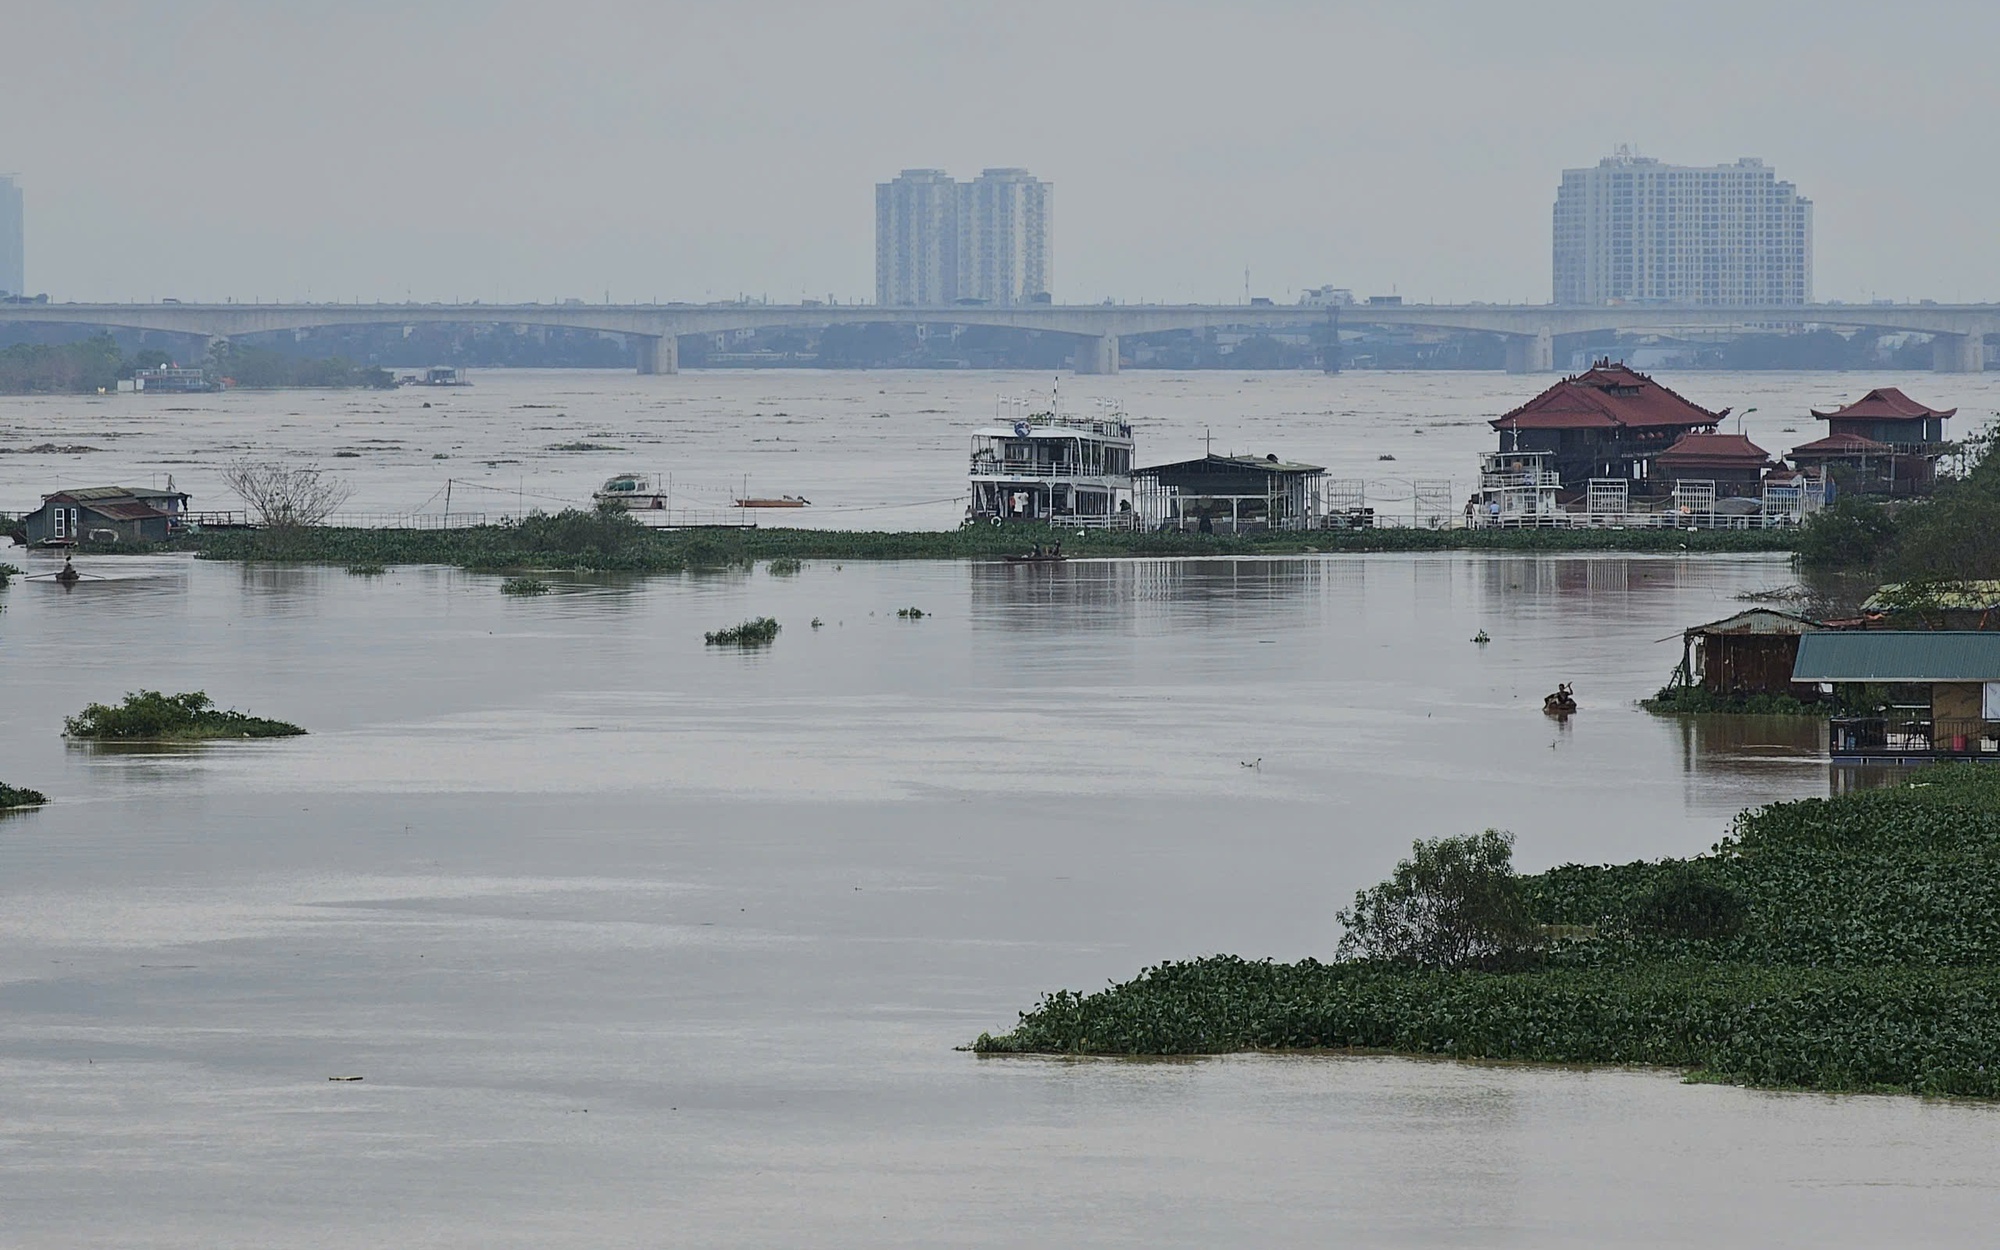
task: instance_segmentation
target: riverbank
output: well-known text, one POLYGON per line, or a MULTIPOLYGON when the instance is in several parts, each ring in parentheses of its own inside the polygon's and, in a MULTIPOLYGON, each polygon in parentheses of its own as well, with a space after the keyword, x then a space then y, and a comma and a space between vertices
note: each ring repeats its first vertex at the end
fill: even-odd
POLYGON ((1528 530, 1388 529, 1268 533, 1241 537, 1120 531, 1055 531, 1039 526, 971 526, 945 531, 838 531, 772 528, 651 530, 623 516, 573 510, 514 523, 443 530, 347 529, 330 527, 218 532, 188 536, 175 544, 208 559, 335 564, 444 564, 482 570, 563 569, 590 571, 665 572, 751 563, 760 559, 993 559, 1061 541, 1063 554, 1080 558, 1225 556, 1483 550, 1531 552, 1731 553, 1792 551, 1795 531, 1528 530))
POLYGON ((1700 1079, 1782 1088, 2000 1097, 2000 818, 2000 770, 1963 765, 1928 769, 1900 787, 1776 805, 1744 813, 1713 853, 1686 861, 1561 867, 1517 880, 1538 941, 1499 965, 1426 967, 1378 958, 1284 964, 1222 956, 1160 965, 1100 992, 1050 994, 1008 1033, 976 1040, 978 1052, 1131 1055, 1209 1054, 1235 1051, 1355 1049, 1482 1059, 1668 1066, 1700 1079))

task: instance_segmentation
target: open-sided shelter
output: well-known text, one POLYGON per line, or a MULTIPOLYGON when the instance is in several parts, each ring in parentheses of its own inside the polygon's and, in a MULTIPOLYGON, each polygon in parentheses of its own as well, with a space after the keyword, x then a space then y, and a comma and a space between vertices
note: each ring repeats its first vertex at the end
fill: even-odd
POLYGON ((1241 533, 1272 529, 1310 529, 1320 518, 1325 467, 1281 460, 1274 454, 1263 457, 1209 454, 1197 459, 1143 468, 1134 474, 1134 489, 1140 521, 1149 528, 1204 532, 1241 533))

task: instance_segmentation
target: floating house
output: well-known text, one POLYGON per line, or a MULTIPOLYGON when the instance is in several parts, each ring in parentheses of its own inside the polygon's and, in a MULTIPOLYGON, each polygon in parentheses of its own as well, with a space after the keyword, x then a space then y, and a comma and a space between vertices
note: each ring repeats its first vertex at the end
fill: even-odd
POLYGON ((1801 638, 1826 627, 1808 618, 1765 608, 1753 608, 1723 619, 1693 626, 1683 632, 1684 656, 1675 678, 1676 685, 1697 686, 1710 693, 1722 697, 1784 693, 1808 702, 1820 696, 1817 684, 1797 684, 1793 677, 1801 638))
POLYGON ((1051 412, 1013 414, 974 434, 971 447, 969 520, 993 523, 1026 522, 1068 526, 1123 527, 1133 524, 1134 442, 1130 422, 1116 412, 1092 418, 1051 412))
POLYGON ((1676 482, 1706 482, 1712 486, 1714 498, 1739 498, 1760 496, 1766 471, 1776 466, 1767 452, 1740 434, 1690 433, 1681 436, 1673 445, 1655 457, 1653 463, 1660 475, 1676 482))
POLYGON ((1826 436, 1792 449, 1787 458, 1801 470, 1813 471, 1845 484, 1849 490, 1866 494, 1911 495, 1927 493, 1934 486, 1936 461, 1948 448, 1942 426, 1957 410, 1935 410, 1910 398, 1896 387, 1874 388, 1860 399, 1833 411, 1812 411, 1815 418, 1829 423, 1826 436))
POLYGON ((1196 459, 1142 468, 1135 474, 1134 487, 1140 522, 1150 529, 1233 534, 1273 530, 1312 529, 1320 523, 1325 467, 1281 460, 1274 454, 1258 457, 1209 453, 1196 459))
POLYGON ((21 518, 20 532, 29 545, 62 546, 85 544, 162 542, 182 527, 190 496, 183 492, 132 487, 106 486, 65 490, 43 496, 41 507, 21 518))
POLYGON ((1939 759, 2000 760, 2000 632, 1962 631, 1823 630, 1802 636, 1792 676, 1794 682, 1816 683, 1829 692, 1842 685, 1881 688, 1878 710, 1868 715, 1831 717, 1830 749, 1837 763, 1916 763, 1939 759))
POLYGON ((1539 452, 1546 456, 1545 470, 1556 473, 1563 491, 1581 495, 1595 481, 1623 481, 1631 493, 1662 494, 1667 490, 1654 461, 1688 434, 1711 434, 1729 410, 1708 411, 1627 366, 1601 359, 1585 373, 1567 377, 1519 407, 1489 422, 1500 435, 1499 450, 1504 453, 1539 452))

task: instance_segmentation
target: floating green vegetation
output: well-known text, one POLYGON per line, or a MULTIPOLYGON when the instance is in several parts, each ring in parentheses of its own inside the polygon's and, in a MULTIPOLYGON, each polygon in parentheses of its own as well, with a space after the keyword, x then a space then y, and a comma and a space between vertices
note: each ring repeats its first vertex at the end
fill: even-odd
POLYGON ((0 562, 0 588, 5 588, 14 576, 22 576, 23 570, 8 563, 0 562))
POLYGON ((348 565, 345 571, 350 575, 368 577, 386 574, 386 566, 379 563, 368 562, 348 565))
POLYGON ((973 1048, 992 1053, 1202 1054, 1254 1049, 1363 1049, 1490 1059, 1673 1066, 1699 1078, 1764 1086, 2000 1097, 2000 840, 2000 770, 1970 763, 1926 769, 1901 786, 1746 811, 1712 853, 1694 858, 1514 874, 1504 834, 1423 844, 1388 883, 1358 896, 1338 959, 1282 964, 1223 956, 1159 965, 1102 992, 1049 994, 1005 1036, 981 1035, 973 1048))
MULTIPOLYGON (((296 527, 290 531, 219 531, 188 536, 177 543, 211 559, 330 563, 443 564, 482 570, 548 568, 649 573, 740 567, 757 560, 942 559, 997 559, 1049 540, 1050 529, 1031 526, 968 526, 948 531, 877 532, 755 528, 653 530, 616 505, 606 509, 571 509, 496 525, 424 530, 296 527)), ((1384 530, 1286 532, 1236 536, 1091 530, 1062 533, 1065 554, 1082 558, 1321 554, 1470 550, 1541 552, 1607 551, 1716 553, 1790 550, 1796 530, 1714 530, 1691 533, 1647 530, 1384 530)))
POLYGON ((815 615, 810 622, 810 628, 817 630, 823 627, 823 620, 815 615))
POLYGON ((767 645, 773 641, 781 629, 778 621, 769 617, 760 617, 720 630, 707 632, 705 636, 707 645, 730 645, 742 647, 751 647, 767 645))
POLYGON ((251 716, 234 710, 218 710, 204 691, 167 695, 155 690, 128 693, 121 705, 89 704, 81 713, 65 719, 64 734, 70 738, 101 741, 185 741, 230 738, 265 738, 303 735, 306 731, 290 723, 251 716))
POLYGON ((802 565, 801 561, 794 557, 782 556, 770 560, 767 565, 767 571, 774 576, 793 576, 800 572, 802 565))
POLYGON ((0 810, 43 805, 49 801, 46 795, 34 790, 0 783, 0 810))
POLYGON ((921 609, 913 606, 897 609, 897 616, 904 619, 915 620, 923 619, 927 614, 921 609))
POLYGON ((1639 701, 1641 706, 1650 712, 1666 715, 1705 714, 1765 715, 1825 718, 1830 710, 1828 704, 1803 700, 1787 694, 1719 694, 1698 686, 1670 686, 1661 688, 1653 697, 1639 701))
POLYGON ((574 441, 548 445, 544 450, 558 452, 601 452, 624 451, 623 447, 585 441, 574 441))
POLYGON ((505 578, 500 587, 501 593, 516 596, 535 596, 549 594, 552 588, 548 582, 533 577, 523 576, 505 578))

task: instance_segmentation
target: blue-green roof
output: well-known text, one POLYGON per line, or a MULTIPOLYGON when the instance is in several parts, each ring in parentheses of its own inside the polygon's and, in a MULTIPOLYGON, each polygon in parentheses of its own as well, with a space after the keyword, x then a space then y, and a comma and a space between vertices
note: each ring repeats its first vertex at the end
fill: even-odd
POLYGON ((1802 635, 1792 678, 1798 682, 1975 682, 2000 681, 2000 632, 1968 631, 1917 631, 1825 630, 1802 635))

